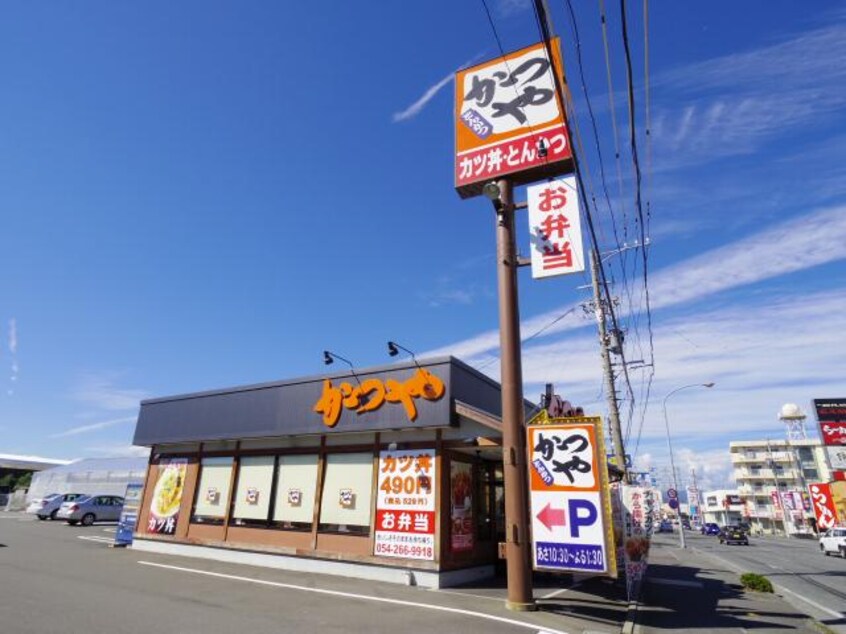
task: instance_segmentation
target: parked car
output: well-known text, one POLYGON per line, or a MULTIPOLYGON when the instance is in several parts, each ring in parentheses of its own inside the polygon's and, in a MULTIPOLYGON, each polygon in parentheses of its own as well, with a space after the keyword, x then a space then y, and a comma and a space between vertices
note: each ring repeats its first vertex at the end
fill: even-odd
POLYGON ((62 504, 57 513, 56 518, 65 520, 72 525, 79 523, 88 527, 96 521, 117 521, 120 517, 124 502, 124 498, 117 496, 91 496, 80 498, 71 502, 66 502, 62 504))
POLYGON ((820 550, 827 556, 833 553, 839 554, 842 557, 846 558, 846 527, 833 527, 821 535, 819 540, 820 550))
POLYGON ((81 498, 86 497, 85 494, 77 493, 67 493, 63 494, 56 494, 49 498, 43 498, 38 509, 34 511, 39 520, 56 519, 58 511, 62 504, 66 502, 71 502, 81 498))
POLYGON ((691 524, 689 519, 683 519, 682 522, 682 526, 684 529, 691 530, 691 524))
POLYGON ((36 514, 40 511, 44 504, 48 502, 52 499, 60 495, 59 493, 50 493, 40 498, 36 498, 32 499, 24 511, 29 514, 36 514))
POLYGON ((701 534, 706 535, 720 535, 720 527, 715 523, 706 523, 700 529, 701 534))
POLYGON ((673 527, 672 523, 668 520, 662 520, 659 524, 657 528, 657 532, 660 533, 666 532, 673 533, 673 527))
POLYGON ((720 544, 727 544, 735 543, 749 546, 748 534, 739 526, 724 526, 719 533, 719 540, 720 544))

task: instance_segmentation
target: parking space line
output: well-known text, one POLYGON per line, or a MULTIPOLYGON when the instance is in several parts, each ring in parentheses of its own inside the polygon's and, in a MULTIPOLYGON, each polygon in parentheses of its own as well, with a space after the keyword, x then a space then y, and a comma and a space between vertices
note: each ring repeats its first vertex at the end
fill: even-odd
POLYGON ((100 543, 112 543, 113 539, 108 538, 99 536, 92 536, 78 535, 77 538, 83 540, 92 541, 100 543))
POLYGON ((550 629, 539 625, 475 611, 403 600, 310 587, 214 572, 205 570, 182 567, 141 560, 137 562, 142 565, 213 577, 305 592, 319 594, 411 607, 464 615, 508 624, 536 632, 540 631, 550 634, 568 634, 563 631, 550 629))

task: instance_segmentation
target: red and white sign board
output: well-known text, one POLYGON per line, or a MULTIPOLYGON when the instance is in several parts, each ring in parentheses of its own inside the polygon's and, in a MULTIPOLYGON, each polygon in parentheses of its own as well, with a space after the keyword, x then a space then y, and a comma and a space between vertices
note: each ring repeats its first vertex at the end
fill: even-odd
POLYGON ((818 530, 826 530, 836 524, 837 520, 836 510, 828 483, 811 483, 808 487, 817 524, 818 530))
POLYGON ((605 452, 602 443, 601 418, 581 418, 580 422, 558 423, 566 419, 550 419, 550 424, 530 425, 528 431, 529 468, 533 561, 535 569, 562 571, 590 572, 616 576, 616 560, 611 532, 611 509, 608 495, 607 466, 604 460, 605 452))
POLYGON ((532 277, 536 279, 584 271, 585 265, 580 220, 578 190, 575 176, 569 176, 527 187, 529 228, 530 233, 532 277))
POLYGON ((380 556, 427 560, 435 560, 435 496, 436 466, 434 449, 380 451, 377 492, 374 554, 380 556))
POLYGON ((827 446, 842 446, 846 447, 846 421, 826 421, 820 423, 820 430, 823 443, 827 446))
POLYGON ((455 136, 456 142, 455 187, 462 198, 479 195, 483 184, 506 176, 516 184, 523 184, 572 171, 572 154, 564 123, 563 109, 556 91, 554 72, 562 78, 559 42, 556 37, 550 44, 555 61, 551 63, 544 43, 539 43, 457 72, 455 79, 455 136))

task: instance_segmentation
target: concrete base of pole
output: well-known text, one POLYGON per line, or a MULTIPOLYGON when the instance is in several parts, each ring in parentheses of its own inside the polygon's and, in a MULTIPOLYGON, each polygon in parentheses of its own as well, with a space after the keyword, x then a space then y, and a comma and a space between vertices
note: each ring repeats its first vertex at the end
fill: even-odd
POLYGON ((523 603, 508 601, 506 601, 506 607, 508 610, 520 612, 537 611, 538 607, 536 602, 527 603, 523 603))

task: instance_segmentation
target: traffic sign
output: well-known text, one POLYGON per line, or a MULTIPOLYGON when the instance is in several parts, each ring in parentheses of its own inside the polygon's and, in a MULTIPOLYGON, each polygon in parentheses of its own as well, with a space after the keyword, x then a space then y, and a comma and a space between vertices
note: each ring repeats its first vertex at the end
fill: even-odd
POLYGON ((674 510, 679 508, 679 502, 677 498, 670 498, 668 502, 669 507, 674 510))
POLYGON ((673 488, 669 488, 667 491, 667 495, 670 500, 678 498, 678 494, 677 490, 673 488))

